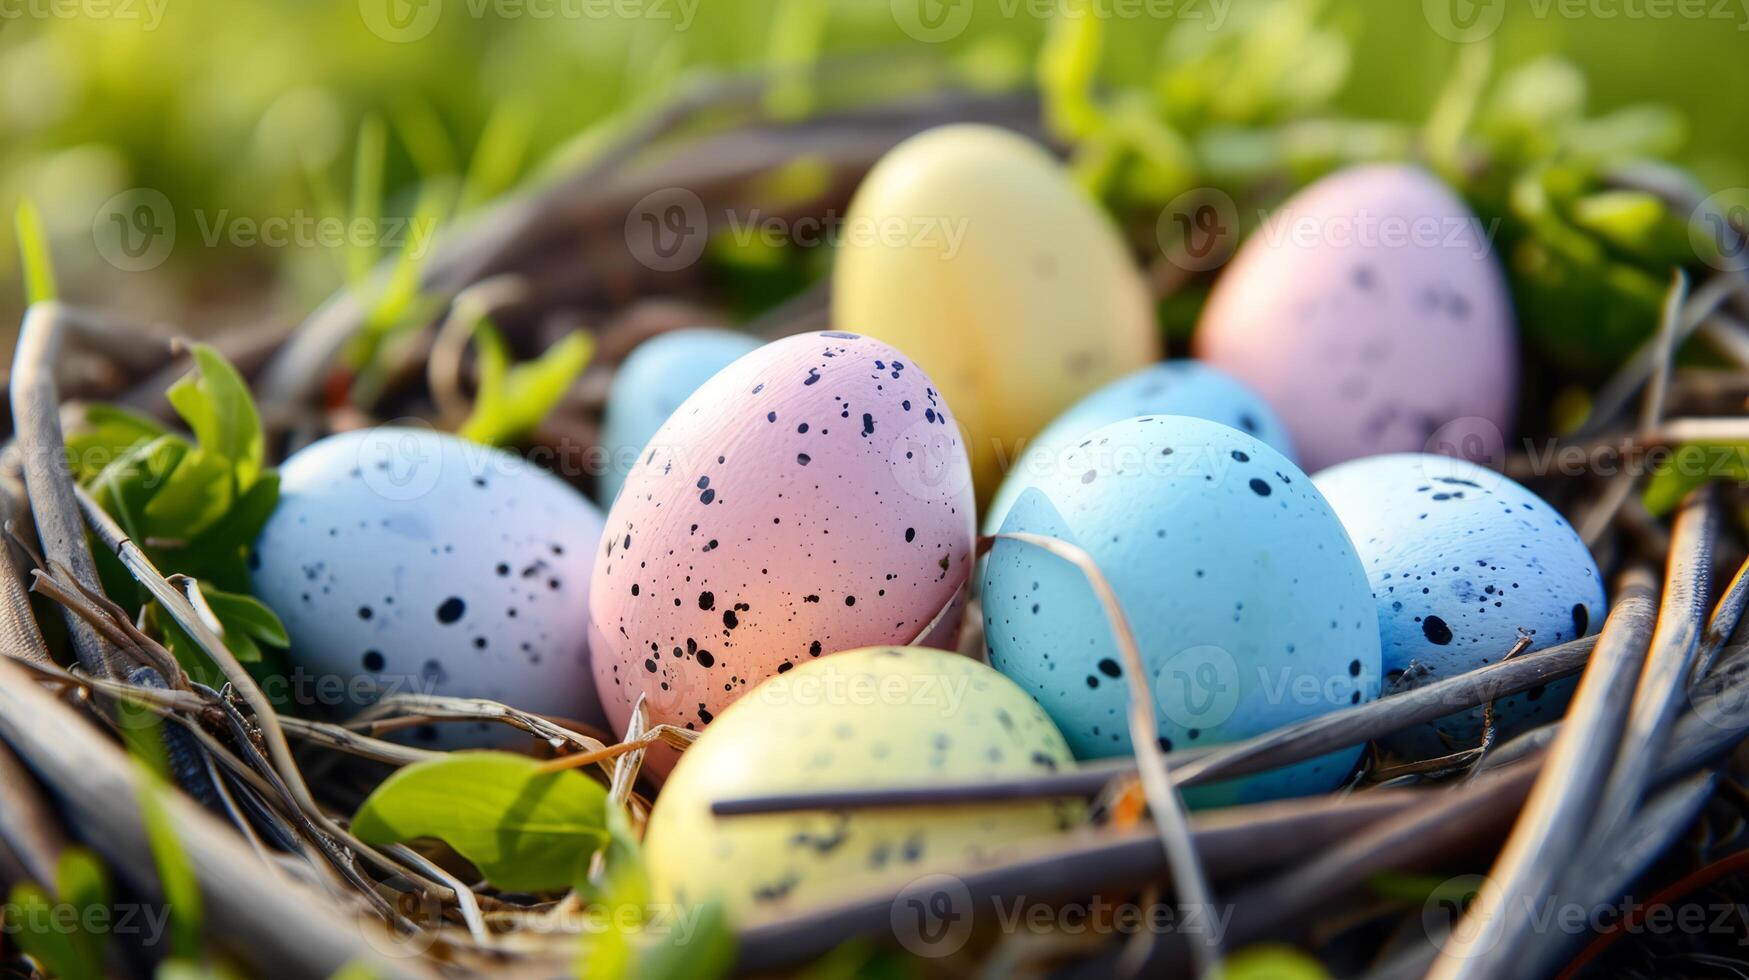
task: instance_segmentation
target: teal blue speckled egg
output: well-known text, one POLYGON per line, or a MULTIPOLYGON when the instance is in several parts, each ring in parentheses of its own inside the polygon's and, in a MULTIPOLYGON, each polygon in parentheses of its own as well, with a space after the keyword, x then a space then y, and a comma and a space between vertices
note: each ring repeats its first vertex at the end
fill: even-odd
MULTIPOLYGON (((1498 473, 1467 461, 1417 452, 1369 457, 1322 470, 1313 479, 1345 524, 1365 566, 1379 611, 1385 677, 1391 689, 1410 689, 1497 662, 1524 635, 1530 637, 1532 651, 1586 636, 1602 623, 1606 609, 1601 574, 1588 548, 1561 514, 1529 490, 1498 473)), ((1414 757, 1430 757, 1477 746, 1482 733, 1483 709, 1478 707, 1399 734, 1385 743, 1391 750, 1414 757)), ((1497 736, 1504 738, 1561 716, 1576 682, 1570 679, 1496 701, 1497 736)))
POLYGON ((1291 439, 1279 417, 1252 389, 1217 369, 1193 360, 1176 360, 1156 364, 1115 381, 1076 403, 1025 445, 986 512, 983 524, 985 533, 994 533, 1021 492, 1040 476, 1063 464, 1063 455, 1094 429, 1128 418, 1147 415, 1182 415, 1216 421, 1254 436, 1295 461, 1291 439))
POLYGON ((610 507, 634 462, 650 440, 679 405, 720 370, 762 344, 757 338, 730 330, 710 328, 690 328, 665 333, 649 339, 634 349, 617 370, 604 410, 601 444, 607 455, 606 468, 599 478, 596 497, 601 506, 610 507))
MULTIPOLYGON (((1255 436, 1210 421, 1180 416, 1143 416, 1098 428, 1064 456, 1065 465, 1022 490, 1001 529, 1047 536, 1077 544, 1093 558, 1116 593, 1137 638, 1154 699, 1159 742, 1170 750, 1220 745, 1377 697, 1380 685, 1379 624, 1363 566, 1336 515, 1303 472, 1255 436)), ((1026 543, 1002 539, 994 547, 981 580, 991 662, 1044 705, 1080 759, 1120 756, 1132 751, 1125 718, 1128 679, 1102 609, 1077 567, 1026 543)), ((1191 791, 1193 806, 1221 805, 1328 791, 1348 777, 1361 750, 1356 747, 1280 770, 1191 791)))

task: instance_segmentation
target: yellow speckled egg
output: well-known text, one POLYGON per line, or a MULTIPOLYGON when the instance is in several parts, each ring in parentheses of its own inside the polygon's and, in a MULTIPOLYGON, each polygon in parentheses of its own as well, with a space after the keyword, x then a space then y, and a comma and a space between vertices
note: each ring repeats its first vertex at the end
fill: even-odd
POLYGON ((833 314, 836 327, 866 333, 906 350, 937 381, 966 431, 980 500, 987 500, 1025 441, 1083 396, 1162 357, 1162 345, 1150 297, 1138 267, 1107 217, 1044 150, 1017 134, 984 125, 952 125, 927 131, 895 147, 871 170, 852 201, 834 271, 833 314))
POLYGON ((767 680, 722 713, 681 759, 657 799, 643 843, 656 901, 682 903, 719 899, 737 922, 790 911, 884 885, 902 885, 923 874, 987 864, 1010 856, 1021 843, 1047 837, 1071 825, 1080 814, 1079 801, 715 817, 709 808, 716 801, 757 795, 1025 776, 1051 771, 1072 762, 1065 740, 1043 710, 1015 684, 986 665, 960 655, 919 647, 871 647, 814 660, 767 680))

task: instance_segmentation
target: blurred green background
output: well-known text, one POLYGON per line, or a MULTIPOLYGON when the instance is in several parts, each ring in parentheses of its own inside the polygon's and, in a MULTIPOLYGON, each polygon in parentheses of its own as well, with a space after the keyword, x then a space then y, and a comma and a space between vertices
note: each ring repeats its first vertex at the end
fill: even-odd
MULTIPOLYGON (((874 83, 904 90, 907 74, 930 61, 949 63, 971 84, 996 87, 1030 85, 1048 22, 1060 0, 340 0, 0 0, 0 199, 34 198, 49 225, 66 295, 79 302, 197 325, 301 314, 342 283, 359 250, 323 246, 247 247, 208 238, 203 229, 244 217, 308 219, 353 211, 360 137, 383 144, 382 212, 410 213, 421 174, 470 174, 466 199, 474 205, 579 154, 691 74, 874 54, 883 58, 874 83), (136 186, 159 190, 174 208, 179 234, 168 260, 145 271, 126 271, 101 259, 92 227, 113 195, 136 186), (924 15, 964 17, 970 20, 944 43, 921 42, 900 23, 924 15)), ((1749 129, 1741 121, 1749 96, 1749 0, 1663 8, 1618 0, 1512 0, 1492 37, 1494 74, 1545 55, 1560 54, 1584 70, 1592 114, 1643 101, 1665 102, 1683 116, 1682 140, 1672 156, 1713 188, 1749 184, 1749 129)), ((1433 22, 1492 9, 1466 0, 1353 0, 1302 5, 1347 43, 1317 53, 1321 71, 1344 71, 1333 105, 1343 113, 1417 122, 1425 117, 1464 47, 1440 35, 1433 22)), ((1112 12, 1097 73, 1102 84, 1144 85, 1203 31, 1210 42, 1260 34, 1281 9, 1261 0, 1104 0, 1112 12)), ((0 246, 0 303, 10 324, 23 306, 14 243, 3 235, 0 246)))

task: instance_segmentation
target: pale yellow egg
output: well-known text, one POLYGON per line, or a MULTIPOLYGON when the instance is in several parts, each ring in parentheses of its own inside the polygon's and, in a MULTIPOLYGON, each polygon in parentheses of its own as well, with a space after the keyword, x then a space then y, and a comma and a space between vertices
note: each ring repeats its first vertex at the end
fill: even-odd
POLYGON ((760 795, 1017 777, 1068 767, 1072 759, 1063 737, 1044 711, 1013 682, 980 662, 959 655, 920 647, 851 650, 814 660, 766 681, 724 711, 683 756, 656 801, 643 845, 656 901, 683 905, 718 899, 738 923, 800 909, 880 886, 901 887, 923 875, 984 865, 1011 856, 1023 842, 1044 840, 1074 822, 1083 806, 1077 801, 716 817, 710 810, 714 801, 760 795))
POLYGON ((895 147, 869 173, 851 203, 834 269, 832 310, 835 328, 873 335, 907 353, 934 379, 965 430, 980 500, 987 500, 1028 439, 1084 395, 1163 356, 1152 300, 1139 268, 1107 216, 1043 149, 1017 134, 983 125, 953 125, 927 131, 895 147))

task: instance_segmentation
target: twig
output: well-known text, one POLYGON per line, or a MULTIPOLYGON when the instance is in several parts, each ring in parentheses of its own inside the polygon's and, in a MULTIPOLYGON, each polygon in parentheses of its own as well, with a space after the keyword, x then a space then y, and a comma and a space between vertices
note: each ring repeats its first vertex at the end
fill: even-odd
MULTIPOLYGON (((101 592, 101 586, 80 515, 59 417, 59 395, 53 372, 61 347, 61 308, 52 301, 33 304, 25 315, 14 356, 10 398, 28 492, 40 541, 49 561, 65 565, 83 586, 101 592)), ((91 625, 69 610, 65 615, 73 649, 81 665, 89 673, 106 676, 115 673, 117 653, 91 625)))
POLYGON ((428 876, 444 883, 457 897, 459 911, 473 941, 481 946, 488 947, 492 946, 492 937, 486 928, 476 895, 468 886, 433 862, 404 844, 397 844, 390 847, 390 853, 401 860, 420 869, 428 876))
MULTIPOLYGON (((1687 703, 1688 681, 1701 637, 1707 628, 1708 598, 1715 546, 1722 521, 1715 488, 1710 483, 1689 493, 1674 520, 1672 549, 1667 564, 1659 612, 1647 659, 1621 739, 1625 749, 1614 765, 1590 826, 1589 839, 1596 844, 1608 842, 1638 806, 1675 718, 1687 703)), ((1600 857, 1595 849, 1585 847, 1586 858, 1600 857)))
MULTIPOLYGON (((1289 857, 1363 836, 1368 828, 1436 798, 1425 790, 1378 791, 1347 799, 1323 798, 1284 801, 1198 813, 1192 819, 1191 835, 1202 865, 1211 874, 1225 879, 1251 874, 1289 857)), ((1018 897, 1028 902, 1047 902, 1105 891, 1114 892, 1143 888, 1169 874, 1169 860, 1156 830, 1139 827, 1123 832, 1102 831, 1028 846, 1020 856, 999 866, 974 869, 945 868, 965 885, 972 902, 962 910, 976 920, 997 902, 1018 897)), ((764 921, 742 931, 737 969, 745 973, 771 972, 813 960, 853 937, 891 935, 893 907, 903 888, 883 888, 827 906, 813 907, 787 918, 764 921)))
POLYGON ((1639 432, 1643 434, 1656 428, 1663 418, 1665 400, 1688 288, 1687 276, 1679 268, 1673 270, 1662 312, 1657 338, 1656 356, 1639 423, 1639 432))
POLYGON ((398 744, 368 737, 337 724, 283 715, 279 721, 288 735, 316 745, 375 761, 401 766, 448 757, 447 753, 398 744))
MULTIPOLYGON (((1164 749, 1159 744, 1153 697, 1147 685, 1147 671, 1133 632, 1115 592, 1090 555, 1077 546, 1055 538, 1027 533, 1005 532, 994 537, 1031 545, 1077 567, 1100 603, 1122 659, 1129 686, 1127 716, 1129 732, 1141 782, 1157 830, 1170 861, 1173 882, 1181 905, 1212 915, 1215 910, 1214 898, 1191 839, 1188 812, 1176 789, 1164 749)), ((1217 930, 1205 929, 1193 954, 1199 975, 1207 975, 1221 963, 1221 943, 1217 930)), ((980 553, 993 544, 987 540, 981 543, 980 553)))
MULTIPOLYGON (((1174 753, 1173 780, 1179 786, 1190 787, 1264 772, 1378 738, 1574 674, 1583 668, 1597 642, 1595 635, 1495 663, 1445 680, 1318 716, 1235 743, 1210 749, 1174 753)), ((916 806, 1095 795, 1116 779, 1134 775, 1134 761, 1115 759, 1083 764, 1067 771, 1019 779, 852 790, 827 790, 716 801, 712 811, 718 815, 743 815, 809 809, 916 806)))
POLYGON ((1616 751, 1655 619, 1655 593, 1649 575, 1636 569, 1626 575, 1559 734, 1551 747, 1525 807, 1457 935, 1445 945, 1428 977, 1446 980, 1504 975, 1524 956, 1532 917, 1526 912, 1552 890, 1556 878, 1580 846, 1616 751))
MULTIPOLYGON (((352 962, 366 963, 383 977, 425 976, 418 963, 384 957, 377 951, 386 938, 368 941, 377 927, 370 922, 336 917, 324 896, 278 878, 264 878, 251 851, 217 819, 180 794, 165 794, 161 800, 206 897, 207 927, 257 958, 259 967, 275 972, 325 976, 352 962)), ((158 892, 157 874, 137 803, 139 789, 137 772, 121 750, 35 682, 19 662, 0 658, 0 735, 53 787, 63 807, 92 833, 86 838, 116 872, 147 893, 158 892)))

